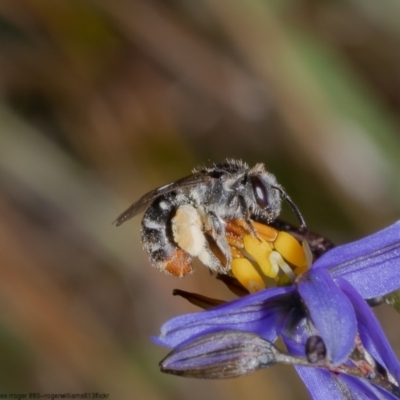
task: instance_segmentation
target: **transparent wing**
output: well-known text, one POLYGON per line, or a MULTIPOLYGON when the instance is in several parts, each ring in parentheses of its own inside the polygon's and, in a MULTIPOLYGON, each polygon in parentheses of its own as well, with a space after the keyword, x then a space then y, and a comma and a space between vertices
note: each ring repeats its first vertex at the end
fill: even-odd
POLYGON ((141 197, 138 201, 134 202, 131 206, 118 216, 114 223, 118 226, 130 219, 136 215, 144 211, 150 203, 158 197, 165 194, 178 189, 183 189, 188 187, 192 187, 197 185, 209 182, 215 179, 208 174, 202 173, 196 173, 163 186, 147 193, 141 197))

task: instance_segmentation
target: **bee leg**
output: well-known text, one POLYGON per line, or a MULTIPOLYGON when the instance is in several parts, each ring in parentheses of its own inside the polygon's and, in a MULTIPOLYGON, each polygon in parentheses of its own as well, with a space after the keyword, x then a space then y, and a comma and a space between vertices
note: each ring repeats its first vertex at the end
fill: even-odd
POLYGON ((239 196, 239 203, 241 210, 241 214, 245 216, 244 220, 246 224, 246 227, 252 235, 253 236, 259 239, 259 235, 258 235, 256 230, 253 225, 252 221, 250 217, 251 216, 250 211, 247 206, 246 202, 243 196, 239 196))
MULTIPOLYGON (((204 247, 203 249, 198 255, 199 260, 205 265, 212 271, 218 273, 226 273, 230 270, 230 266, 228 270, 222 264, 219 258, 216 256, 215 251, 211 250, 211 246, 207 243, 204 247)), ((222 258, 225 260, 225 257, 222 258)))
POLYGON ((216 272, 220 271, 222 267, 221 263, 210 247, 210 245, 204 233, 203 219, 196 208, 189 204, 185 204, 178 207, 174 216, 171 221, 172 232, 174 241, 178 247, 192 257, 198 257, 200 261, 212 270, 216 272))
POLYGON ((232 256, 230 248, 225 236, 227 234, 225 229, 226 225, 225 221, 220 218, 213 212, 209 211, 206 215, 206 221, 205 225, 208 232, 209 231, 211 237, 215 243, 222 254, 223 257, 226 261, 225 266, 220 265, 220 269, 216 272, 225 273, 229 272, 232 259, 232 256))

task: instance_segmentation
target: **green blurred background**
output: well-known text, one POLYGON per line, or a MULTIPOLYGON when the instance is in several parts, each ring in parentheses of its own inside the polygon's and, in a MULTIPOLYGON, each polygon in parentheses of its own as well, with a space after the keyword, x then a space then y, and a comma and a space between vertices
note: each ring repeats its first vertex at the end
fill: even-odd
MULTIPOLYGON (((158 370, 158 362, 168 352, 149 341, 164 321, 180 313, 194 311, 195 307, 171 295, 173 287, 227 299, 230 294, 199 265, 194 275, 181 280, 163 275, 151 267, 140 246, 140 217, 118 228, 110 224, 116 216, 146 191, 188 174, 194 166, 235 156, 252 164, 263 161, 299 206, 310 228, 341 244, 373 232, 397 220, 400 214, 400 118, 400 3, 395 0, 278 0, 92 0, 3 0, 0 6, 0 393, 108 392, 110 399, 193 400, 304 399, 308 396, 292 368, 278 366, 241 379, 222 381, 199 381, 163 375, 158 370)), ((376 310, 396 351, 400 355, 400 331, 398 315, 386 307, 376 310)), ((284 217, 293 221, 292 213, 285 208, 284 217)))

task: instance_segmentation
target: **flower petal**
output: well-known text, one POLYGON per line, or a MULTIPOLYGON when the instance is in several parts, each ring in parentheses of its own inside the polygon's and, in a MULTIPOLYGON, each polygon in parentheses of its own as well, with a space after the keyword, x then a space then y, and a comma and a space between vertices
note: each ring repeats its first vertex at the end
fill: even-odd
POLYGON ((363 400, 367 399, 372 400, 394 400, 398 398, 383 389, 375 386, 366 381, 343 374, 339 375, 315 368, 301 367, 296 367, 296 370, 306 386, 312 399, 319 400, 363 400))
POLYGON ((345 293, 352 303, 355 311, 358 324, 358 329, 363 345, 393 376, 400 383, 400 364, 389 343, 380 325, 372 311, 365 301, 349 283, 343 280, 338 280, 338 284, 343 291, 345 293))
POLYGON ((346 296, 338 287, 332 279, 327 271, 323 269, 317 269, 303 275, 298 283, 298 291, 308 310, 312 321, 323 340, 327 349, 328 358, 335 364, 339 364, 345 361, 354 347, 355 339, 357 331, 357 325, 354 311, 351 303, 346 296))
POLYGON ((259 336, 248 332, 229 330, 203 335, 176 348, 160 362, 161 371, 172 374, 195 378, 212 379, 221 379, 237 377, 249 374, 261 368, 265 368, 276 363, 279 357, 279 353, 272 344, 259 336))
POLYGON ((294 290, 294 287, 271 288, 224 304, 202 312, 189 314, 177 317, 169 321, 162 326, 159 338, 153 338, 156 343, 170 347, 175 347, 202 334, 224 330, 238 330, 256 333, 273 343, 275 341, 285 316, 291 305, 290 299, 294 290))
POLYGON ((378 386, 373 385, 365 380, 359 379, 343 374, 340 378, 342 384, 345 384, 349 388, 354 399, 358 399, 363 400, 367 399, 378 400, 398 400, 397 394, 393 394, 378 386))
MULTIPOLYGON (((383 400, 381 399, 394 400, 398 398, 383 389, 375 386, 365 380, 342 374, 332 373, 328 371, 320 369, 317 367, 304 367, 296 366, 296 370, 306 386, 312 399, 317 400, 350 400, 363 400, 367 399, 376 400, 383 400)), ((304 355, 304 345, 300 343, 284 337, 284 342, 290 354, 297 355, 304 355)))
POLYGON ((326 253, 314 263, 312 269, 328 269, 334 279, 340 277, 347 280, 361 295, 364 298, 371 298, 386 294, 400 288, 400 220, 389 227, 377 233, 355 242, 334 248, 326 253))

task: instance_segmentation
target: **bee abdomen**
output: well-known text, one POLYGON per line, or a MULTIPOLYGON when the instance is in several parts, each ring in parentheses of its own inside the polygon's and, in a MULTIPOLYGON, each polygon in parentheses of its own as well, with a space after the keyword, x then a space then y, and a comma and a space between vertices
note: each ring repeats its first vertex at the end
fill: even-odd
POLYGON ((175 197, 170 194, 157 198, 148 208, 143 218, 141 231, 143 247, 148 254, 152 265, 165 272, 181 277, 192 272, 191 257, 187 252, 179 248, 174 241, 171 225, 171 220, 176 212, 175 197))

